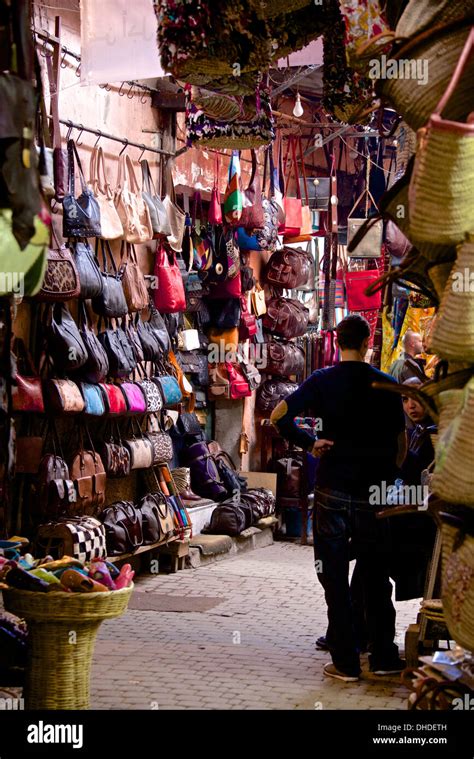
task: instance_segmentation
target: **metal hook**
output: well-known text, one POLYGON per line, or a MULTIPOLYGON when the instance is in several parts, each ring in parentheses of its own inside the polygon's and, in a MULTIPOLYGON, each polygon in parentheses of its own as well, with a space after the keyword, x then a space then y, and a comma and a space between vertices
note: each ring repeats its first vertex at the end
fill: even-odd
POLYGON ((127 138, 124 138, 124 146, 121 151, 120 150, 119 156, 122 155, 128 146, 128 142, 129 142, 127 138))
POLYGON ((140 103, 142 104, 146 104, 147 102, 147 94, 146 91, 144 96, 143 94, 140 98, 140 103))
POLYGON ((127 98, 132 99, 133 99, 134 95, 133 91, 134 85, 133 83, 132 83, 129 90, 127 94, 127 98), (131 95, 129 94, 132 93, 131 95))
POLYGON ((143 144, 140 145, 141 149, 141 152, 139 158, 138 157, 138 161, 139 163, 141 159, 144 154, 144 153, 147 149, 147 147, 143 144))
POLYGON ((81 62, 79 62, 77 69, 76 67, 75 75, 78 77, 82 76, 81 75, 81 62))
POLYGON ((65 51, 64 50, 61 57, 60 66, 63 69, 67 67, 67 64, 65 60, 67 55, 67 52, 65 51))
POLYGON ((125 92, 123 92, 123 88, 126 83, 124 80, 121 84, 118 92, 119 96, 123 97, 125 94, 125 92))
POLYGON ((77 147, 81 146, 83 143, 79 141, 81 136, 82 136, 84 129, 82 124, 79 124, 79 128, 80 130, 75 142, 77 147))
POLYGON ((97 147, 100 140, 102 136, 102 134, 101 130, 97 130, 98 134, 98 136, 94 145, 94 148, 97 147))
POLYGON ((72 131, 73 129, 72 122, 69 122, 68 131, 67 130, 66 141, 68 141, 71 137, 72 131))

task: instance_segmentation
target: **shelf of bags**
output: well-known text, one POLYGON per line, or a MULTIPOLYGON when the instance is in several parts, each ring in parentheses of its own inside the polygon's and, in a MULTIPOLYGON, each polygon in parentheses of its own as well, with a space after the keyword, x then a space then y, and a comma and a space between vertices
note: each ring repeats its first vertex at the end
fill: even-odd
POLYGON ((173 544, 180 540, 179 534, 165 541, 160 541, 150 544, 141 546, 134 551, 122 554, 115 556, 107 557, 107 561, 109 561, 113 563, 117 563, 130 558, 135 557, 141 554, 167 545, 168 544, 173 544))

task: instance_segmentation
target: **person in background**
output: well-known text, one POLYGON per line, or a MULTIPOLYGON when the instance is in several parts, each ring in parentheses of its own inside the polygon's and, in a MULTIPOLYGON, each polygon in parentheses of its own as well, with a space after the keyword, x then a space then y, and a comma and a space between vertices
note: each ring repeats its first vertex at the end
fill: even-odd
POLYGON ((369 638, 369 663, 372 671, 380 675, 401 671, 405 667, 395 644, 395 610, 392 603, 392 587, 389 577, 387 542, 387 520, 376 520, 376 512, 385 504, 375 505, 369 502, 369 489, 375 485, 380 494, 383 482, 393 483, 398 475, 398 465, 405 458, 405 422, 400 396, 389 391, 373 389, 372 382, 395 380, 365 362, 370 334, 369 323, 359 314, 350 314, 338 324, 336 333, 342 359, 335 366, 315 371, 301 386, 274 409, 270 419, 283 437, 320 458, 317 477, 313 515, 314 549, 318 578, 324 589, 328 612, 327 644, 333 661, 324 667, 324 675, 348 682, 357 681, 361 672, 349 583, 350 560, 356 558, 369 638), (318 439, 297 427, 294 420, 303 412, 321 420, 323 438, 318 439))
POLYGON ((424 369, 424 360, 416 357, 422 354, 424 349, 421 335, 411 330, 407 330, 402 340, 403 351, 399 358, 393 363, 389 370, 389 374, 402 384, 411 377, 416 377, 422 382, 427 380, 424 369))

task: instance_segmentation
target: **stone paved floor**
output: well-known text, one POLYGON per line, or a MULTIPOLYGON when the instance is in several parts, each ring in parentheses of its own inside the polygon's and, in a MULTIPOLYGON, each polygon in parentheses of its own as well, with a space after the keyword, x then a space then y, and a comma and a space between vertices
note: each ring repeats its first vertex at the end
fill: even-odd
MULTIPOLYGON (((288 543, 277 544, 194 570, 188 569, 172 575, 142 575, 137 582, 137 590, 163 595, 218 597, 222 602, 205 612, 171 612, 129 611, 121 618, 105 622, 100 630, 95 653, 91 689, 92 709, 112 709, 406 709, 407 692, 396 676, 382 678, 369 675, 365 657, 363 679, 355 684, 346 684, 323 677, 322 669, 329 655, 314 649, 314 637, 325 632, 326 616, 323 594, 314 572, 312 548, 288 543)), ((406 626, 415 620, 419 602, 414 601, 397 604, 398 643, 402 643, 406 626)))

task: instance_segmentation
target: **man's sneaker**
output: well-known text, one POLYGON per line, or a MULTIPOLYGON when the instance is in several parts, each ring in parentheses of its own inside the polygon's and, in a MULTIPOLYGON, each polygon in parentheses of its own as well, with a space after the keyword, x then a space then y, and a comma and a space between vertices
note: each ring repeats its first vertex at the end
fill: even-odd
POLYGON ((385 665, 380 666, 376 666, 371 665, 370 669, 373 674, 382 676, 385 675, 399 674, 407 667, 406 662, 400 658, 390 662, 386 662, 385 665))
POLYGON ((346 674, 340 671, 336 668, 334 664, 329 663, 324 666, 323 672, 325 676, 340 680, 347 683, 352 682, 357 682, 359 679, 359 675, 355 676, 346 674))
POLYGON ((325 651, 329 651, 329 647, 327 643, 326 638, 325 636, 321 636, 315 640, 315 647, 320 650, 325 651))

